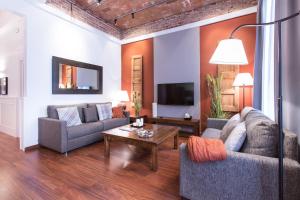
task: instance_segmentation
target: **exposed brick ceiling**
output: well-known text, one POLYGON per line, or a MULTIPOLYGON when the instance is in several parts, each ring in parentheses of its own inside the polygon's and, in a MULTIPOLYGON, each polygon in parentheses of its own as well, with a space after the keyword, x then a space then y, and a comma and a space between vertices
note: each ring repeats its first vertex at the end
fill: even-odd
POLYGON ((70 13, 72 9, 72 15, 80 20, 82 20, 95 27, 114 36, 122 39, 162 30, 186 24, 199 20, 199 16, 204 19, 207 16, 213 16, 213 13, 222 14, 256 5, 257 1, 255 0, 102 0, 100 4, 96 4, 97 0, 47 0, 48 4, 64 10, 70 13), (133 19, 131 13, 135 13, 133 19), (116 25, 114 19, 118 19, 116 25), (196 17, 193 19, 193 14, 196 17), (82 13, 86 11, 86 14, 82 13), (99 22, 95 22, 96 19, 99 22), (136 31, 141 29, 141 31, 136 31))
POLYGON ((126 29, 131 28, 151 22, 159 20, 159 19, 168 17, 192 10, 210 4, 214 4, 223 0, 102 0, 99 5, 90 6, 96 1, 92 0, 75 0, 75 2, 83 8, 87 8, 94 15, 99 17, 112 24, 114 24, 114 19, 124 16, 117 21, 117 27, 123 30, 126 29), (136 13, 134 19, 132 19, 131 13, 134 13, 139 10, 143 11, 136 13), (130 15, 123 16, 127 14, 130 15), (148 9, 144 9, 148 7, 148 9))

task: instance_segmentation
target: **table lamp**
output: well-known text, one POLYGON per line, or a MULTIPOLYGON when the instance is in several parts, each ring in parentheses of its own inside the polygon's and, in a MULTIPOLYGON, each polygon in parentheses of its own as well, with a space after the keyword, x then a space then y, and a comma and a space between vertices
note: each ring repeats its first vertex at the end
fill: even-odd
POLYGON ((118 106, 121 106, 125 111, 126 109, 126 102, 130 101, 129 100, 128 92, 125 90, 120 90, 116 92, 115 97, 114 99, 119 102, 118 106))
POLYGON ((243 89, 243 106, 242 108, 246 107, 245 106, 245 87, 248 86, 253 86, 253 79, 250 73, 239 73, 235 78, 235 79, 233 83, 233 87, 242 87, 243 89))

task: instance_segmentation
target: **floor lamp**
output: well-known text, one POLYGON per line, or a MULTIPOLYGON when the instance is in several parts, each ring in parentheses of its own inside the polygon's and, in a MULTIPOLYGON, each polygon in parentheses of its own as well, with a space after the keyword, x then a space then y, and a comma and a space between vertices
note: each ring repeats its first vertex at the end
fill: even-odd
POLYGON ((299 12, 293 14, 285 18, 280 19, 272 22, 267 23, 247 24, 243 24, 235 28, 231 33, 230 38, 220 41, 214 53, 209 62, 212 64, 238 65, 244 65, 248 64, 248 63, 244 47, 242 41, 238 39, 234 39, 233 36, 235 32, 242 28, 249 27, 259 27, 271 25, 276 25, 278 29, 278 37, 276 38, 278 43, 278 75, 278 94, 277 103, 278 111, 277 115, 278 119, 279 135, 279 175, 278 179, 279 183, 279 199, 283 200, 283 163, 284 151, 283 147, 284 141, 283 125, 282 112, 282 48, 281 27, 282 23, 296 17, 300 14, 300 10, 299 12))

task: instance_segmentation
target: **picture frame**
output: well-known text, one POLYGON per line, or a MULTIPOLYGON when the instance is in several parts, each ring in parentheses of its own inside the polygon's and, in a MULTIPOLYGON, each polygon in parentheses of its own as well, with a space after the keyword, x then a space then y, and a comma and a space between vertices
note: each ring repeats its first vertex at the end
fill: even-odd
POLYGON ((8 95, 8 77, 2 77, 4 78, 0 78, 0 95, 8 95))

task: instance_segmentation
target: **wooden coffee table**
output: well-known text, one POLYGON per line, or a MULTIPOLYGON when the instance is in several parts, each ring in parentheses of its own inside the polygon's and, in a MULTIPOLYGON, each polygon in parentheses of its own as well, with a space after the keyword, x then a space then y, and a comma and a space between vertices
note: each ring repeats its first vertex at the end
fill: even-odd
POLYGON ((152 170, 157 171, 158 165, 158 160, 157 156, 158 152, 158 145, 159 145, 165 141, 170 138, 174 138, 174 149, 178 149, 178 135, 179 129, 178 127, 163 125, 149 124, 145 124, 144 129, 151 130, 153 130, 154 134, 153 137, 149 138, 140 138, 135 131, 127 131, 123 130, 124 128, 129 127, 131 126, 129 125, 128 125, 109 130, 102 132, 104 133, 105 151, 105 157, 109 158, 110 154, 110 145, 111 141, 120 141, 124 142, 124 143, 151 149, 152 153, 152 167, 151 165, 152 170))

